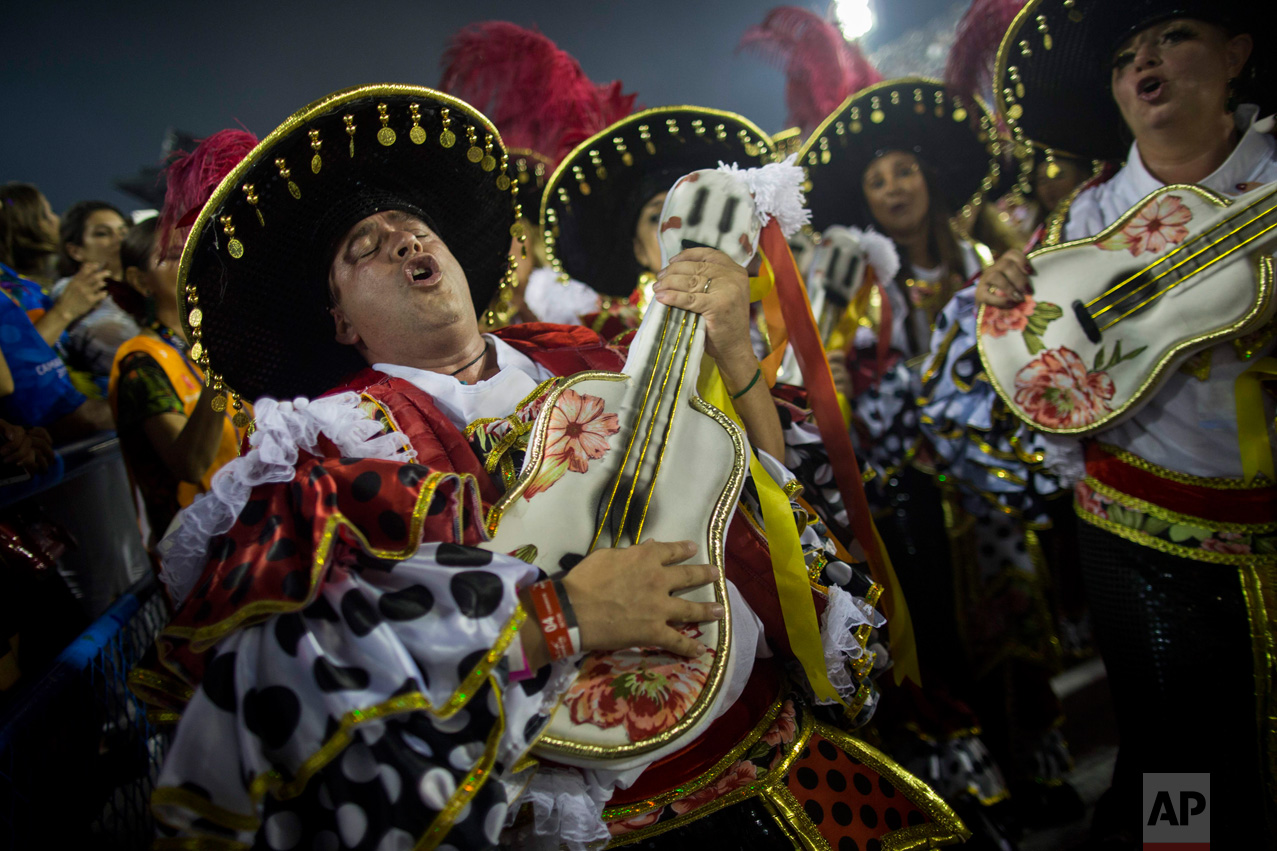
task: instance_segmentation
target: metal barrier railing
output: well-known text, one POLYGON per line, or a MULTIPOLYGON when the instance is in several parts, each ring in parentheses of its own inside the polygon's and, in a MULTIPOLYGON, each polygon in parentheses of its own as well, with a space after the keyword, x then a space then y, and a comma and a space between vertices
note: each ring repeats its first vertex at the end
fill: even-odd
POLYGON ((126 679, 169 618, 159 582, 150 574, 133 585, 106 612, 62 652, 43 675, 18 694, 0 715, 0 849, 91 847, 101 849, 142 849, 150 847, 155 831, 148 800, 168 743, 168 735, 148 722, 144 706, 127 688, 126 679))

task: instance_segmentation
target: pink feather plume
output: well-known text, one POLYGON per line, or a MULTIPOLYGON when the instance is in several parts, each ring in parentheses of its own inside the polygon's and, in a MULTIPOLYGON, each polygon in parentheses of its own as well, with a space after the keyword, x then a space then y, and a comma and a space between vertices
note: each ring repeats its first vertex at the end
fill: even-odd
POLYGON ((737 49, 750 51, 781 67, 786 75, 786 102, 789 122, 802 128, 804 134, 809 133, 850 95, 865 87, 881 81, 882 77, 855 43, 848 42, 835 24, 804 8, 791 6, 783 6, 770 10, 761 24, 749 28, 742 37, 737 49))
POLYGON ((991 91, 994 62, 999 45, 1015 16, 1024 5, 1025 0, 974 0, 958 24, 953 45, 946 64, 945 83, 956 93, 966 95, 976 94, 986 98, 991 91))
POLYGON ((559 162, 575 145, 632 112, 636 95, 623 93, 620 81, 598 86, 587 77, 577 61, 540 32, 503 21, 489 21, 468 25, 452 36, 444 53, 441 89, 464 100, 486 114, 498 128, 508 148, 527 148, 559 162))
POLYGON ((257 136, 243 130, 228 129, 220 131, 200 141, 192 152, 183 154, 166 168, 167 184, 165 199, 159 222, 157 246, 165 246, 173 229, 189 227, 222 179, 258 144, 257 136))

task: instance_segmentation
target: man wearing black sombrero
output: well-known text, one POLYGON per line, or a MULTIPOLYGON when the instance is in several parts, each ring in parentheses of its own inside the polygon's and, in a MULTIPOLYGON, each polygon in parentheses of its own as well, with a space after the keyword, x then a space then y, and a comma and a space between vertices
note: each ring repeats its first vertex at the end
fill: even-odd
MULTIPOLYGON (((901 829, 940 845, 965 833, 952 812, 885 757, 815 719, 803 698, 759 649, 760 621, 735 608, 733 665, 743 660, 749 680, 683 758, 654 772, 640 762, 620 772, 539 769, 529 752, 576 672, 582 651, 641 646, 694 657, 705 651, 680 625, 721 618, 724 607, 671 596, 717 578, 684 543, 647 542, 625 549, 598 549, 552 581, 519 557, 475 547, 487 539, 485 512, 506 488, 504 452, 522 452, 540 388, 571 372, 620 369, 624 357, 587 329, 528 324, 484 335, 479 314, 512 270, 509 248, 515 217, 505 151, 495 127, 465 103, 425 88, 384 85, 340 91, 296 113, 261 143, 218 187, 191 230, 178 278, 193 356, 241 414, 240 394, 257 398, 251 450, 225 468, 164 541, 164 578, 179 608, 158 642, 163 670, 140 672, 132 684, 182 717, 152 801, 165 837, 202 847, 334 848, 483 847, 524 840, 583 847, 619 835, 680 845, 709 835, 788 848, 793 829, 879 840, 901 829), (871 822, 824 816, 804 773, 810 760, 840 761, 856 781, 892 799, 871 822), (603 809, 609 793, 640 780, 645 796, 603 809), (813 801, 783 816, 771 801, 794 799, 794 788, 813 801), (528 816, 516 822, 509 810, 530 801, 528 816)), ((763 452, 783 453, 783 432, 749 347, 746 272, 718 251, 696 248, 666 266, 656 298, 701 314, 748 437, 763 452)), ((862 614, 828 629, 848 633, 822 652, 867 712, 871 599, 877 586, 832 557, 812 567, 812 582, 848 584, 847 603, 862 614)), ((582 403, 562 431, 579 444, 616 432, 616 417, 582 403)), ((729 544, 725 564, 767 556, 761 532, 742 530, 751 545, 729 544)), ((660 704, 669 694, 647 682, 640 696, 660 704)))

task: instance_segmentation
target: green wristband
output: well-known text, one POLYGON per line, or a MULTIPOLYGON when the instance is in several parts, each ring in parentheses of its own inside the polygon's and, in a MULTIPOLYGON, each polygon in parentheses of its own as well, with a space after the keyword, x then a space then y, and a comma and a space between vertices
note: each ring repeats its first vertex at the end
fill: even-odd
POLYGON ((747 386, 742 390, 734 394, 730 397, 733 401, 738 399, 747 393, 758 381, 762 374, 761 366, 756 371, 753 377, 747 386))

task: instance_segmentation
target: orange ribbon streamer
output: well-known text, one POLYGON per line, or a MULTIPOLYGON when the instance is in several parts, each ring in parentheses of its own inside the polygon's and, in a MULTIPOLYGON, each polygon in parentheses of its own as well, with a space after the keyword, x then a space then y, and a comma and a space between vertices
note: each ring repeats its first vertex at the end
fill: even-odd
POLYGON ((873 521, 851 440, 840 413, 833 381, 807 293, 789 247, 776 221, 772 220, 763 228, 759 245, 772 270, 777 295, 788 333, 788 342, 792 345, 808 391, 809 400, 855 535, 865 551, 871 576, 883 589, 883 604, 890 627, 892 642, 893 676, 898 684, 907 678, 921 684, 911 620, 903 592, 873 521))

